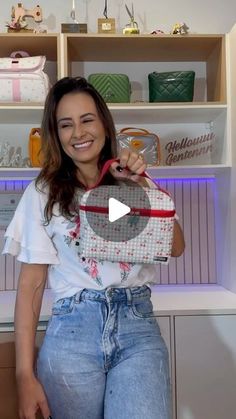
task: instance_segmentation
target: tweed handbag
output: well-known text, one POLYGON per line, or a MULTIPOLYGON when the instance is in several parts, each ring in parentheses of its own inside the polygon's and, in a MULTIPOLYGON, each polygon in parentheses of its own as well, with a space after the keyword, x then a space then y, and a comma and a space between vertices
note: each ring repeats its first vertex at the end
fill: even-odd
POLYGON ((90 74, 88 78, 88 82, 93 85, 103 98, 106 102, 113 103, 126 103, 130 102, 131 90, 131 86, 130 81, 127 75, 123 74, 99 73, 94 74, 90 74))
MULTIPOLYGON (((143 188, 146 199, 138 192, 139 187, 123 185, 100 185, 104 175, 115 160, 106 161, 99 181, 95 187, 86 191, 82 196, 79 203, 80 225, 80 231, 79 246, 82 257, 115 262, 125 262, 146 264, 168 263, 171 255, 175 214, 175 205, 169 194, 165 191, 157 187, 149 188, 147 187, 143 188), (130 212, 122 217, 122 222, 117 221, 113 222, 109 221, 109 199, 113 197, 123 203, 129 203, 130 208, 130 212), (147 199, 150 204, 148 207, 144 205, 143 201, 147 199), (91 194, 93 194, 92 204, 91 202, 91 194)), ((142 176, 147 176, 145 172, 142 176)))
POLYGON ((127 127, 122 129, 118 132, 116 137, 117 141, 118 148, 119 150, 123 148, 128 148, 139 153, 143 154, 145 160, 148 165, 151 166, 159 165, 161 160, 160 142, 159 138, 156 134, 152 133, 147 130, 142 128, 137 128, 127 127))
POLYGON ((149 102, 190 102, 193 100, 195 72, 193 71, 174 71, 170 72, 153 72, 148 74, 149 90, 149 102))

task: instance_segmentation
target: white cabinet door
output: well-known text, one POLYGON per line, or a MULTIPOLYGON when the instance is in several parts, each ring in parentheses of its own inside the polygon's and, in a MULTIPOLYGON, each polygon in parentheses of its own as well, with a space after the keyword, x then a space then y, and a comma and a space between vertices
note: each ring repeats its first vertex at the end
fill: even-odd
POLYGON ((161 334, 167 346, 168 351, 169 355, 169 361, 170 375, 173 376, 172 368, 172 364, 171 359, 172 359, 171 352, 171 343, 170 324, 170 317, 166 316, 159 316, 156 318, 160 328, 161 334))
POLYGON ((170 355, 171 346, 170 345, 170 317, 166 316, 158 316, 157 319, 158 324, 160 328, 162 336, 166 344, 170 355))
POLYGON ((180 316, 175 318, 176 360, 177 419, 235 419, 236 415, 236 315, 217 315, 207 316, 202 315, 198 316, 180 316))

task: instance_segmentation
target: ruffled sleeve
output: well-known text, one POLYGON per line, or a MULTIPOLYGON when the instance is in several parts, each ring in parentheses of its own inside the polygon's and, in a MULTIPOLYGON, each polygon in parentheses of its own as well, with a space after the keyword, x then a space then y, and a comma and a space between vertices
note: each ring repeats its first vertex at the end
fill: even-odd
POLYGON ((18 205, 13 218, 8 227, 5 234, 5 243, 2 254, 10 254, 17 257, 20 262, 46 264, 58 264, 59 262, 57 255, 57 251, 50 236, 50 226, 45 226, 43 218, 44 209, 47 195, 37 190, 33 181, 26 189, 18 205))

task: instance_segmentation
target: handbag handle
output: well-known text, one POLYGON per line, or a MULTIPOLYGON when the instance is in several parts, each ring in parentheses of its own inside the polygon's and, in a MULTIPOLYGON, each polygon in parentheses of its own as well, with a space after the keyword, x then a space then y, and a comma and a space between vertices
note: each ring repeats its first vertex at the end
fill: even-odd
MULTIPOLYGON (((103 167, 98 180, 96 184, 92 187, 87 189, 88 190, 94 189, 94 188, 98 187, 105 175, 109 170, 112 164, 112 163, 116 162, 119 163, 119 159, 115 158, 114 158, 106 161, 103 167)), ((151 179, 151 178, 146 172, 142 172, 139 176, 145 177, 151 179)))
POLYGON ((146 134, 150 134, 151 133, 147 130, 142 128, 128 127, 124 127, 126 128, 122 128, 120 131, 120 133, 123 133, 129 130, 136 130, 136 131, 138 130, 146 134))
POLYGON ((14 51, 10 54, 10 58, 20 58, 29 57, 29 56, 28 52, 20 50, 16 51, 14 51))
MULTIPOLYGON (((108 171, 112 164, 112 163, 116 162, 119 163, 119 159, 115 158, 114 158, 106 161, 103 167, 98 180, 96 184, 92 187, 87 189, 87 191, 94 189, 97 187, 98 187, 105 175, 108 171)), ((169 192, 168 192, 160 187, 158 184, 159 183, 154 182, 150 176, 144 171, 139 176, 152 180, 156 186, 158 190, 159 190, 165 193, 170 196, 169 192)))

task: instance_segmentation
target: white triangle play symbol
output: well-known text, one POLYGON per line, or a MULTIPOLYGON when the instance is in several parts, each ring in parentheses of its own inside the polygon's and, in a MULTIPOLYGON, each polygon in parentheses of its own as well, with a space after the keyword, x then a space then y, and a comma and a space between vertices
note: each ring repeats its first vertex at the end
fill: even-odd
POLYGON ((130 207, 117 200, 114 198, 109 198, 109 221, 112 222, 113 222, 119 219, 125 215, 129 213, 130 213, 131 209, 130 207))

